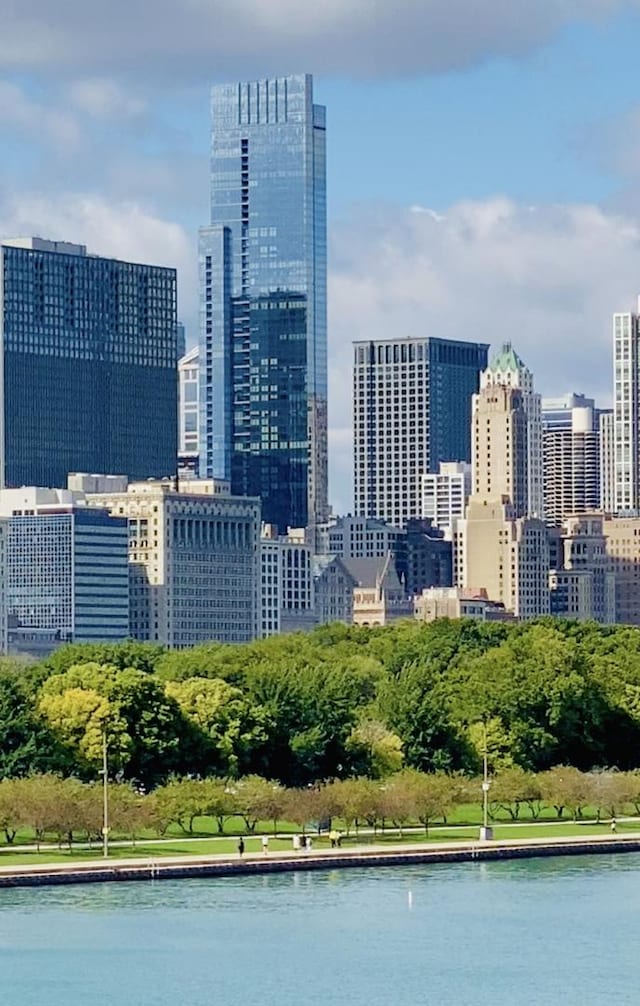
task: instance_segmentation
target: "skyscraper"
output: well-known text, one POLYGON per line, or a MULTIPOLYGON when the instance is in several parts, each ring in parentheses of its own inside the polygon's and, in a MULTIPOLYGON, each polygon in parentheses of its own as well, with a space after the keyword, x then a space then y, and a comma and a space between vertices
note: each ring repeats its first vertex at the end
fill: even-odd
POLYGON ((565 401, 570 404, 564 411, 557 408, 560 399, 542 401, 545 518, 548 524, 559 526, 570 516, 599 508, 601 499, 600 440, 597 415, 593 400, 575 395, 567 395, 565 401), (574 400, 580 403, 571 405, 574 400))
POLYGON ((640 315, 634 312, 616 313, 613 320, 614 362, 614 419, 615 473, 614 502, 617 514, 640 510, 640 315))
POLYGON ((8 486, 64 486, 69 472, 81 470, 125 474, 138 479, 175 473, 177 446, 177 363, 176 270, 87 255, 85 246, 32 238, 0 242, 0 338, 2 342, 0 453, 0 479, 8 486))
POLYGON ((542 517, 544 512, 541 398, 534 390, 532 374, 515 351, 510 343, 505 343, 492 359, 488 368, 481 376, 481 387, 501 385, 517 389, 521 392, 523 408, 526 418, 527 514, 533 517, 542 517))
POLYGON ((323 521, 327 514, 326 199, 325 108, 313 103, 313 83, 311 75, 293 76, 212 87, 211 190, 210 225, 200 231, 201 336, 200 341, 200 472, 203 477, 230 478, 233 492, 261 496, 263 519, 283 530, 323 521))
POLYGON ((354 512, 360 516, 381 518, 398 527, 404 526, 410 518, 421 516, 421 479, 423 474, 437 470, 441 461, 470 461, 471 400, 479 385, 480 371, 486 366, 488 345, 434 338, 404 338, 354 343, 354 512))

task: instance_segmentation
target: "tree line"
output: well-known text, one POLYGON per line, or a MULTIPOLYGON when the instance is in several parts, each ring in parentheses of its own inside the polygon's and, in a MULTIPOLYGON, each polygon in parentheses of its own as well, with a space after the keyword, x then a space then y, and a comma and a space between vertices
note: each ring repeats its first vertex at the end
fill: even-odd
MULTIPOLYGON (((392 826, 401 832, 411 824, 423 825, 426 835, 434 822, 446 823, 451 813, 463 804, 481 804, 481 780, 440 773, 427 774, 408 768, 379 781, 364 777, 334 781, 313 787, 289 788, 254 775, 236 780, 174 778, 146 795, 127 783, 108 783, 109 827, 114 836, 134 841, 150 831, 163 837, 173 824, 187 837, 202 827, 202 818, 209 818, 220 835, 230 831, 254 833, 259 823, 278 833, 279 825, 296 826, 303 834, 309 827, 327 830, 337 820, 348 834, 366 826, 376 832, 392 826)), ((640 815, 640 772, 584 772, 569 766, 558 766, 537 775, 519 768, 504 769, 491 780, 489 808, 492 819, 501 813, 515 822, 523 816, 537 820, 543 812, 561 819, 580 820, 587 809, 600 820, 629 811, 640 815)), ((74 841, 100 842, 103 825, 103 785, 45 774, 0 781, 0 828, 8 845, 13 843, 19 831, 30 830, 38 847, 48 836, 71 846, 74 841)))
POLYGON ((426 774, 477 775, 486 749, 492 774, 515 768, 537 774, 562 764, 584 771, 606 768, 627 771, 640 767, 640 633, 635 628, 546 619, 520 625, 441 621, 428 625, 406 622, 383 628, 325 626, 307 634, 294 634, 236 646, 213 643, 179 651, 142 643, 62 646, 45 661, 28 665, 10 658, 0 659, 0 779, 51 774, 88 783, 97 778, 106 734, 111 779, 150 791, 178 776, 230 780, 258 776, 294 790, 330 780, 382 779, 408 768, 426 774))

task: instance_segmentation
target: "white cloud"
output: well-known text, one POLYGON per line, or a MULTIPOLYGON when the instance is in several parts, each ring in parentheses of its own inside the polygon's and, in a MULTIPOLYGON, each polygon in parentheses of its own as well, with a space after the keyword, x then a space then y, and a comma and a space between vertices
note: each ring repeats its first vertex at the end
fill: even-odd
POLYGON ((112 79, 106 78, 86 78, 72 82, 68 89, 68 96, 71 104, 83 112, 99 118, 122 118, 129 119, 138 117, 147 109, 147 102, 139 96, 122 87, 112 79))
POLYGON ((413 335, 475 340, 496 345, 509 338, 534 372, 538 390, 549 395, 571 390, 595 394, 603 406, 611 402, 611 316, 614 311, 632 309, 640 292, 640 225, 590 205, 527 207, 497 197, 484 202, 460 202, 441 215, 391 207, 361 207, 331 230, 330 311, 330 445, 332 497, 338 510, 350 508, 351 458, 351 342, 358 339, 413 335))
POLYGON ((54 68, 64 74, 70 66, 90 68, 91 74, 106 67, 210 79, 225 74, 283 72, 292 69, 292 53, 297 67, 308 67, 316 72, 359 74, 377 76, 443 70, 468 66, 496 55, 517 56, 544 44, 567 23, 603 17, 620 10, 638 7, 638 0, 497 0, 482 4, 475 0, 339 0, 303 4, 298 0, 154 0, 115 0, 98 6, 82 0, 68 0, 63 4, 52 4, 50 0, 3 0, 12 8, 3 14, 0 41, 0 66, 14 69, 54 68))
POLYGON ((80 141, 80 133, 77 121, 72 114, 63 108, 50 106, 29 96, 26 91, 13 81, 0 80, 0 124, 5 131, 12 130, 40 143, 45 141, 56 150, 74 151, 80 141))
POLYGON ((133 202, 108 202, 97 195, 68 193, 53 197, 48 194, 33 192, 24 192, 17 196, 0 200, 0 236, 37 236, 86 244, 89 252, 131 261, 145 262, 177 268, 179 279, 179 310, 182 303, 192 312, 196 296, 196 264, 195 237, 178 224, 154 214, 133 202))

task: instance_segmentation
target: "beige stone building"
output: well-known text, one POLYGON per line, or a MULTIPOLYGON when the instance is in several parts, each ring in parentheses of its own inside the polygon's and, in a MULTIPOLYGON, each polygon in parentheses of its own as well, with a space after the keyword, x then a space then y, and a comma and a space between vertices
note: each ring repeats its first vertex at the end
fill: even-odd
POLYGON ((555 616, 572 618, 578 620, 592 620, 606 625, 616 622, 616 578, 608 556, 604 525, 604 515, 596 511, 570 515, 565 519, 561 528, 553 528, 550 532, 550 570, 551 612, 555 616))
POLYGON ((107 508, 112 515, 125 516, 129 522, 129 573, 131 634, 133 638, 152 641, 179 648, 211 640, 226 642, 246 642, 258 638, 260 609, 260 501, 254 498, 230 496, 228 483, 211 480, 181 481, 179 492, 171 480, 154 480, 129 484, 124 491, 104 492, 100 481, 90 476, 85 487, 76 475, 76 488, 98 489, 86 495, 88 504, 107 508))
POLYGON ((429 622, 442 618, 454 619, 471 618, 481 621, 505 621, 512 620, 513 616, 506 612, 503 606, 492 601, 488 598, 485 590, 476 592, 457 587, 431 587, 423 590, 414 600, 414 611, 416 619, 420 621, 429 622))
POLYGON ((609 569, 615 576, 616 608, 616 622, 640 626, 640 517, 607 517, 603 523, 603 530, 606 537, 606 549, 609 569))
POLYGON ((343 565, 355 582, 353 589, 353 624, 358 625, 381 626, 400 618, 412 618, 414 613, 413 601, 407 597, 396 571, 391 554, 381 559, 368 558, 352 559, 342 559, 343 565))

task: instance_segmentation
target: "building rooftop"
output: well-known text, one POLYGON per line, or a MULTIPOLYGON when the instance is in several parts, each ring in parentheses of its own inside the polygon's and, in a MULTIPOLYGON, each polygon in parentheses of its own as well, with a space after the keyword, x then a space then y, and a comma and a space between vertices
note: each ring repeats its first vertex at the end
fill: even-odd
POLYGON ((523 361, 516 352, 510 342, 505 342, 490 362, 488 369, 492 371, 507 372, 519 372, 527 369, 523 361))

